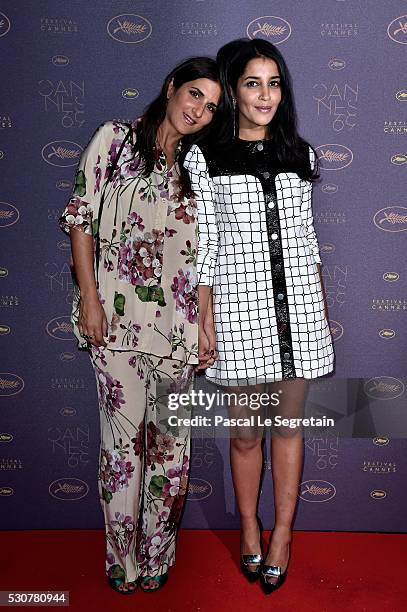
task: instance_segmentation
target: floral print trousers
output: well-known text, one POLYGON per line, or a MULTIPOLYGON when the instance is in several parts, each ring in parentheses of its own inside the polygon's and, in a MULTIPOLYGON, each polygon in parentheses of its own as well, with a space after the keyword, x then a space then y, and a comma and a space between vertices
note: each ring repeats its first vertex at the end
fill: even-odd
MULTIPOLYGON (((108 578, 130 583, 141 576, 155 576, 163 574, 175 563, 176 535, 187 492, 190 450, 190 428, 181 430, 168 424, 168 397, 170 393, 189 393, 193 383, 193 366, 178 361, 130 351, 115 351, 92 347, 91 358, 96 377, 100 408, 101 430, 100 460, 98 482, 101 504, 104 513, 107 543, 106 570, 108 578)), ((188 412, 188 408, 180 408, 176 414, 181 417, 179 410, 188 412)))

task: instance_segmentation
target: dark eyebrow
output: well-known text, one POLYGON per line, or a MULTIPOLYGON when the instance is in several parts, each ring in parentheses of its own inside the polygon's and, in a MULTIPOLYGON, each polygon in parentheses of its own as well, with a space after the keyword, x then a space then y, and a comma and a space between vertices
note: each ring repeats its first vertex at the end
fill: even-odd
MULTIPOLYGON (((246 76, 244 80, 251 79, 261 80, 259 79, 262 77, 254 76, 248 76, 247 78, 246 76)), ((270 77, 272 79, 278 79, 282 78, 278 75, 270 77)))
MULTIPOLYGON (((195 87, 191 87, 194 89, 202 96, 204 97, 204 93, 197 87, 193 86, 195 87)), ((212 104, 216 109, 218 105, 213 102, 209 102, 209 104, 212 104)))

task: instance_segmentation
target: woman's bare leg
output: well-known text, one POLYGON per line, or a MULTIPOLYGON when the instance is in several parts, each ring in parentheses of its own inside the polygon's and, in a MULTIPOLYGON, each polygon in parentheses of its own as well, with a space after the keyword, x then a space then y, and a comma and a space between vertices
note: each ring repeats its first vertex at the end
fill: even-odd
MULTIPOLYGON (((247 426, 249 427, 237 427, 231 429, 230 456, 231 470, 237 504, 240 516, 241 528, 241 554, 261 554, 258 523, 257 518, 257 506, 263 461, 262 446, 263 428, 247 426)), ((229 410, 229 418, 246 418, 258 413, 246 407, 232 406, 229 410)), ((255 393, 263 392, 263 387, 259 390, 256 386, 233 388, 233 392, 249 395, 255 393)), ((249 565, 248 569, 252 571, 256 569, 257 565, 249 565)))
MULTIPOLYGON (((303 431, 302 427, 294 429, 282 426, 273 428, 271 446, 271 459, 274 490, 275 512, 275 524, 268 552, 265 563, 268 565, 281 566, 284 571, 288 564, 289 558, 289 544, 291 540, 291 528, 298 497, 298 488, 303 464, 304 448, 303 431)), ((273 383, 271 392, 281 389, 280 404, 273 409, 273 416, 280 415, 284 418, 299 418, 303 416, 305 401, 309 382, 302 378, 273 383)), ((275 582, 277 578, 267 577, 270 582, 275 582)))

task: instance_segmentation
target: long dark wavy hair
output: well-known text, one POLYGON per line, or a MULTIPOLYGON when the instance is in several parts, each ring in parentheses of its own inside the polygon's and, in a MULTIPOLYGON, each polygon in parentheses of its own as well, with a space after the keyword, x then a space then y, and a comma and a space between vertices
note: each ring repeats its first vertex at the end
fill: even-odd
MULTIPOLYGON (((147 106, 141 120, 136 125, 136 135, 135 152, 140 156, 142 176, 148 176, 153 171, 155 159, 155 146, 158 129, 165 117, 167 104, 167 90, 172 80, 176 89, 185 83, 202 77, 221 84, 218 66, 214 59, 206 57, 192 57, 178 64, 165 78, 160 94, 147 106)), ((219 129, 224 105, 224 92, 222 92, 217 109, 211 122, 198 132, 190 135, 183 136, 181 140, 181 147, 178 157, 178 162, 180 174, 180 187, 179 198, 193 196, 189 175, 182 165, 186 155, 192 144, 211 143, 211 136, 216 134, 219 129)))
POLYGON ((281 85, 281 100, 277 110, 269 126, 269 132, 274 144, 278 160, 283 168, 294 171, 299 175, 301 179, 313 181, 319 178, 318 169, 318 159, 314 147, 315 159, 315 166, 312 172, 309 161, 309 144, 297 132, 297 120, 291 78, 287 65, 280 51, 271 43, 262 39, 248 39, 242 38, 230 42, 222 47, 218 52, 217 57, 222 83, 225 90, 225 99, 224 106, 226 118, 219 136, 219 145, 229 146, 234 136, 234 125, 238 126, 238 107, 234 112, 232 98, 232 92, 236 92, 238 79, 243 73, 248 62, 255 58, 262 57, 274 60, 278 67, 281 85))

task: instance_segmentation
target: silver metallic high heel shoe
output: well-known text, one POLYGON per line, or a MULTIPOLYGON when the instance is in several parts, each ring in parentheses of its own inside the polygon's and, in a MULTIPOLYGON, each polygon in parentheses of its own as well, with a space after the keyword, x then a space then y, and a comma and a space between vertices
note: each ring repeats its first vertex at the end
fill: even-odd
POLYGON ((283 585, 287 577, 288 564, 290 559, 291 543, 289 543, 289 551, 287 563, 287 566, 284 571, 283 571, 281 566, 277 566, 269 565, 264 564, 261 569, 261 585, 263 590, 266 595, 270 594, 279 588, 283 585), (273 578, 276 579, 270 582, 269 578, 273 578))
POLYGON ((283 572, 281 566, 275 566, 263 565, 261 569, 261 583, 264 593, 268 595, 279 588, 283 585, 286 579, 287 575, 287 567, 283 572), (266 578, 269 577, 277 578, 276 582, 271 582, 266 578))
MULTIPOLYGON (((263 559, 263 555, 261 551, 261 554, 240 554, 240 563, 242 572, 246 578, 250 582, 255 582, 259 578, 262 566, 263 559), (252 565, 258 566, 254 569, 248 569, 252 565)), ((263 529, 260 520, 258 519, 260 546, 262 552, 262 533, 263 529)))
POLYGON ((243 573, 249 582, 255 582, 259 578, 263 559, 262 555, 256 554, 251 554, 247 555, 241 555, 241 568, 243 573), (256 569, 249 569, 249 565, 257 565, 256 569))

